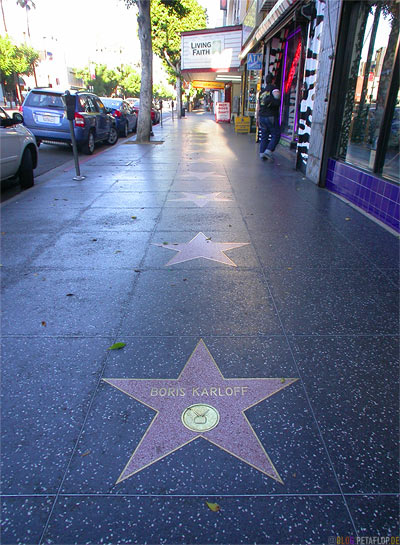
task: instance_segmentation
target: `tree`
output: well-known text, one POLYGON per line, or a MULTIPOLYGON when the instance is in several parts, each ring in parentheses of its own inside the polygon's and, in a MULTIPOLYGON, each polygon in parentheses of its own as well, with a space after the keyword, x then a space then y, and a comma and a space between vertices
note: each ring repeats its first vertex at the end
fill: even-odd
POLYGON ((3 4, 3 0, 0 0, 0 3, 2 15, 4 27, 6 33, 8 32, 6 22, 4 10, 3 4))
POLYGON ((18 5, 26 11, 27 31, 28 36, 30 39, 29 15, 28 17, 29 12, 31 9, 31 7, 36 8, 36 6, 33 0, 16 0, 18 5))
POLYGON ((149 142, 152 129, 151 116, 152 94, 152 45, 151 30, 150 7, 150 0, 124 0, 127 8, 136 5, 138 9, 138 26, 139 38, 141 46, 141 76, 140 99, 140 105, 137 129, 137 133, 136 142, 149 142))
POLYGON ((196 0, 164 1, 166 0, 152 0, 151 7, 152 34, 153 36, 153 47, 155 54, 161 58, 168 72, 176 80, 177 102, 177 107, 178 117, 181 117, 181 99, 182 91, 181 68, 181 32, 192 30, 202 29, 206 27, 206 10, 199 5, 196 0))
POLYGON ((139 72, 131 66, 126 66, 128 67, 124 67, 123 73, 123 77, 120 83, 124 96, 137 97, 141 94, 140 93, 141 78, 139 72))
POLYGON ((95 64, 95 78, 93 79, 91 71, 88 67, 81 70, 74 70, 75 75, 78 79, 82 79, 86 87, 93 87, 93 92, 100 96, 111 96, 117 94, 123 96, 139 96, 140 90, 140 75, 132 66, 122 66, 116 69, 110 69, 105 65, 95 64))
POLYGON ((153 86, 153 93, 155 98, 160 99, 173 99, 174 96, 172 92, 168 89, 161 83, 158 84, 153 86))
POLYGON ((121 75, 114 70, 108 69, 106 65, 99 64, 95 66, 95 77, 93 80, 89 67, 82 70, 75 71, 76 77, 82 79, 87 87, 91 87, 94 93, 100 96, 110 96, 113 94, 121 79, 121 75))
POLYGON ((150 113, 152 97, 152 54, 154 45, 154 51, 162 60, 170 75, 176 78, 177 90, 177 100, 178 116, 181 117, 181 92, 180 43, 180 32, 187 30, 206 28, 206 10, 199 5, 196 0, 146 0, 123 0, 128 8, 134 5, 138 7, 138 20, 139 38, 141 46, 141 58, 142 76, 140 96, 140 109, 138 122, 137 141, 149 141, 151 129, 150 113))
POLYGON ((17 45, 13 44, 8 36, 4 37, 0 36, 0 73, 1 83, 7 87, 16 86, 17 96, 21 97, 19 86, 19 75, 32 75, 39 58, 39 52, 25 44, 17 45))

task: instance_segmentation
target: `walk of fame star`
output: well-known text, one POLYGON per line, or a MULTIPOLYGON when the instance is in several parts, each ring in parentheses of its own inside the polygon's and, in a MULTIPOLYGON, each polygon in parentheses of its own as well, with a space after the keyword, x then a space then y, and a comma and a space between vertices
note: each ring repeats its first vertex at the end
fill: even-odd
POLYGON ((203 180, 208 178, 211 177, 226 177, 225 175, 217 172, 216 171, 199 173, 200 172, 182 171, 184 172, 179 172, 178 175, 181 178, 195 178, 203 180))
POLYGON ((245 411, 295 382, 298 378, 243 378, 225 379, 202 339, 200 341, 177 379, 139 379, 105 378, 104 381, 131 397, 154 410, 156 414, 147 430, 117 481, 119 483, 198 438, 206 440, 275 480, 284 484, 246 416, 245 411))
POLYGON ((153 245, 173 250, 178 252, 178 255, 174 256, 165 266, 167 266, 187 261, 198 258, 203 258, 236 267, 237 266, 231 259, 226 256, 224 252, 236 248, 250 244, 248 243, 229 243, 215 242, 206 237, 203 233, 199 232, 193 239, 186 243, 162 244, 156 243, 152 243, 153 245))
POLYGON ((222 192, 213 193, 197 194, 194 193, 182 192, 185 197, 174 199, 169 199, 169 201, 183 201, 192 202, 199 207, 203 207, 210 202, 231 202, 231 199, 219 198, 218 197, 222 192))

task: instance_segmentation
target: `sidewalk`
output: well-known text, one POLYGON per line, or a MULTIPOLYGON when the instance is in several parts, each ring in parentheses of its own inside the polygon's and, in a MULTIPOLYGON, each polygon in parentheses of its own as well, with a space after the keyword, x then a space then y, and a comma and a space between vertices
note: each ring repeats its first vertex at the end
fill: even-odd
POLYGON ((275 164, 261 162, 252 135, 235 135, 232 126, 216 125, 210 114, 193 113, 155 128, 155 138, 164 144, 137 145, 127 140, 82 164, 83 183, 71 180, 75 171, 59 169, 42 176, 34 187, 2 205, 3 345, 2 400, 3 521, 2 544, 269 544, 307 544, 352 543, 349 536, 398 536, 398 421, 398 243, 394 236, 335 197, 304 179, 279 151, 275 164), (108 350, 117 341, 126 345, 118 350, 108 350))

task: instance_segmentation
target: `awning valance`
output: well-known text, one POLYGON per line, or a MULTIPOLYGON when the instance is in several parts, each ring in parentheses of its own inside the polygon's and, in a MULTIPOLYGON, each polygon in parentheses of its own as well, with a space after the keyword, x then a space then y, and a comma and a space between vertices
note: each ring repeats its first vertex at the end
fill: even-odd
POLYGON ((254 32, 253 35, 242 50, 239 55, 241 62, 252 49, 267 33, 271 28, 287 11, 290 8, 300 0, 278 0, 278 1, 265 18, 260 25, 254 32))

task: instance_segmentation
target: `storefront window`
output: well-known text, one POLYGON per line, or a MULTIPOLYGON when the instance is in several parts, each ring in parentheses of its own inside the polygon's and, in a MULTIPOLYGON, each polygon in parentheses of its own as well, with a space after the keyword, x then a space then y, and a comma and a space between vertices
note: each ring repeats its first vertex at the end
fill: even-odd
POLYGON ((282 87, 282 99, 280 111, 281 130, 283 135, 288 137, 294 139, 297 129, 297 117, 298 112, 297 103, 297 97, 298 77, 302 50, 300 29, 297 29, 288 36, 285 46, 284 57, 282 87))
POLYGON ((400 93, 398 92, 396 103, 390 126, 390 133, 386 150, 383 171, 383 176, 393 180, 399 180, 400 164, 399 153, 400 131, 400 93))
MULTIPOLYGON (((396 0, 374 1, 362 3, 362 11, 356 31, 353 49, 353 63, 350 71, 338 152, 339 158, 367 170, 376 171, 375 166, 378 142, 384 120, 388 93, 397 91, 390 88, 392 79, 399 25, 396 0)), ((389 140, 386 144, 383 175, 398 180, 399 172, 398 140, 399 120, 399 106, 398 103, 392 114, 392 130, 389 140)))
POLYGON ((261 71, 257 70, 250 70, 248 73, 248 77, 246 93, 245 98, 245 115, 255 116, 256 108, 256 103, 258 84, 260 80, 261 76, 261 71))

